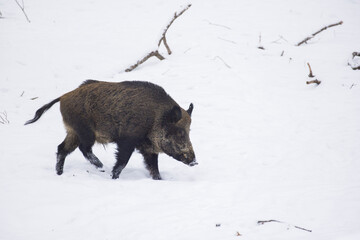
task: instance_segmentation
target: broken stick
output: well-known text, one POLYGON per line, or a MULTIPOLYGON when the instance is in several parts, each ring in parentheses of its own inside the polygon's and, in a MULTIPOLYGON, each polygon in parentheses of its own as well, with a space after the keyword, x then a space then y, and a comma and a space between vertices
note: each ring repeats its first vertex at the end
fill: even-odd
POLYGON ((305 43, 307 44, 307 41, 311 40, 313 38, 318 34, 323 31, 331 27, 337 26, 343 24, 343 21, 341 21, 339 22, 334 24, 330 24, 330 25, 324 27, 318 31, 314 33, 310 36, 306 38, 297 44, 296 46, 299 46, 305 43))
POLYGON ((127 69, 126 68, 125 72, 129 72, 133 70, 141 64, 143 63, 150 58, 154 56, 158 58, 159 60, 163 60, 165 59, 158 51, 158 50, 151 52, 142 59, 138 61, 136 61, 138 62, 127 69))
POLYGON ((309 63, 307 63, 307 64, 309 68, 310 73, 309 73, 308 77, 312 77, 310 78, 315 77, 312 72, 312 71, 311 67, 309 63))
POLYGON ((322 82, 316 79, 315 80, 307 81, 306 84, 314 84, 314 83, 318 85, 322 82))

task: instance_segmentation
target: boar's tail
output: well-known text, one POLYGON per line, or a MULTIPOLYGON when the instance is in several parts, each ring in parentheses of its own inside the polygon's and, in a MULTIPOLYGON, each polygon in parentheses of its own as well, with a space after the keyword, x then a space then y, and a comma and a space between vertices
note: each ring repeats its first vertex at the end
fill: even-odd
POLYGON ((36 111, 35 115, 33 119, 29 120, 25 123, 25 125, 33 123, 37 121, 43 114, 44 113, 49 109, 56 103, 60 101, 60 97, 56 99, 45 105, 36 111))

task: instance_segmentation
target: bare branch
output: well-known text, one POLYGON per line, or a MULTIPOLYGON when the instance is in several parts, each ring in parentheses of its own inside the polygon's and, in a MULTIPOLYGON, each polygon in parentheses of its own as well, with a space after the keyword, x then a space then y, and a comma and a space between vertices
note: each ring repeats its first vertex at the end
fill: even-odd
MULTIPOLYGON (((317 79, 315 79, 313 80, 307 81, 306 84, 312 84, 314 83, 318 85, 322 82, 317 79)), ((311 67, 309 63, 307 63, 309 69, 309 73, 308 77, 310 78, 314 78, 315 76, 313 74, 311 67)))
POLYGON ((19 0, 14 0, 19 7, 22 11, 26 18, 29 23, 31 22, 27 15, 25 11, 25 6, 23 0, 21 5, 18 1, 19 0))
POLYGON ((5 110, 4 112, 0 112, 0 123, 3 124, 9 124, 10 122, 7 117, 7 113, 5 110))
POLYGON ((219 37, 217 38, 220 39, 220 40, 228 42, 233 44, 237 44, 237 42, 230 40, 219 37))
POLYGON ((170 22, 166 27, 163 33, 161 38, 158 43, 158 46, 160 46, 161 42, 163 42, 166 48, 169 55, 173 54, 172 53, 167 43, 166 38, 166 34, 168 30, 172 24, 175 20, 176 19, 180 16, 187 10, 191 7, 191 4, 187 5, 187 7, 183 9, 180 13, 175 12, 174 16, 172 20, 170 22))
POLYGON ((288 42, 283 36, 279 35, 279 39, 276 40, 271 42, 272 43, 274 43, 279 44, 281 40, 285 40, 283 41, 288 42))
POLYGON ((260 220, 256 223, 259 225, 263 225, 264 223, 275 222, 280 223, 280 221, 276 220, 260 220))
POLYGON ((211 25, 224 28, 230 30, 231 30, 231 28, 227 26, 219 24, 213 23, 207 20, 203 20, 207 22, 208 22, 209 25, 211 25))
MULTIPOLYGON (((161 38, 160 39, 158 45, 158 49, 161 43, 162 42, 163 42, 166 48, 169 55, 172 53, 166 39, 166 34, 169 28, 175 20, 177 18, 183 14, 187 9, 191 7, 191 4, 190 4, 179 13, 175 12, 174 17, 167 26, 164 31, 161 38)), ((157 51, 159 50, 155 50, 146 55, 143 59, 139 60, 136 64, 132 65, 132 66, 125 70, 125 72, 129 72, 133 70, 146 61, 151 57, 155 56, 156 57, 160 60, 164 60, 165 58, 157 51)))
POLYGON ((261 34, 260 32, 259 39, 259 44, 258 49, 265 50, 265 49, 261 44, 262 39, 261 34))
POLYGON ((307 64, 309 68, 310 73, 309 73, 308 77, 312 77, 310 78, 315 77, 312 72, 312 71, 311 67, 309 63, 307 63, 307 64))
POLYGON ((312 232, 312 230, 306 229, 305 228, 290 224, 280 221, 276 220, 265 220, 261 221, 258 221, 257 223, 258 225, 262 225, 266 223, 274 222, 277 223, 286 224, 295 228, 309 232, 312 232))
POLYGON ((154 51, 153 51, 148 54, 142 59, 138 61, 137 62, 136 64, 132 65, 132 66, 125 70, 125 72, 129 72, 133 70, 146 61, 150 58, 155 56, 156 57, 160 60, 164 60, 165 59, 158 51, 158 50, 154 51))
POLYGON ((221 57, 217 56, 216 57, 215 56, 213 60, 218 59, 216 58, 220 59, 227 68, 231 69, 231 65, 230 67, 221 57))
POLYGON ((331 27, 337 26, 343 24, 343 21, 341 21, 339 22, 334 24, 330 24, 330 25, 324 27, 318 31, 314 33, 310 36, 306 38, 297 44, 296 46, 299 46, 305 43, 307 43, 307 41, 311 40, 311 39, 321 32, 331 27))
POLYGON ((315 80, 311 80, 306 82, 306 84, 314 84, 314 83, 318 85, 321 84, 321 81, 320 81, 316 79, 315 80))

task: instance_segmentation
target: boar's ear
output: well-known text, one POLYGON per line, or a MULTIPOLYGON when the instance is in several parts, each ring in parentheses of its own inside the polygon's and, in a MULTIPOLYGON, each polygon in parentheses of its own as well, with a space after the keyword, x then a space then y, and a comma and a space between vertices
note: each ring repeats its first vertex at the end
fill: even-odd
POLYGON ((187 113, 191 116, 193 109, 194 105, 193 107, 193 103, 191 103, 188 110, 187 109, 187 113))
POLYGON ((179 106, 174 106, 172 109, 165 114, 165 118, 167 122, 174 123, 178 122, 182 117, 182 115, 181 110, 179 106))

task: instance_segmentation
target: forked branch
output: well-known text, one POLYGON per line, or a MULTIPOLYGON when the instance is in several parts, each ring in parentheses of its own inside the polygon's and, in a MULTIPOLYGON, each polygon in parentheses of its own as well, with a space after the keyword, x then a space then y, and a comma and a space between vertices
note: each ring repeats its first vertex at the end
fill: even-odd
POLYGON ((169 28, 175 20, 176 19, 180 16, 188 9, 191 7, 191 4, 190 4, 180 12, 179 13, 175 12, 173 19, 170 22, 165 29, 158 43, 158 47, 157 50, 153 51, 148 54, 142 59, 138 61, 137 62, 137 63, 126 69, 125 72, 129 72, 133 70, 146 61, 150 58, 154 56, 158 58, 160 60, 164 60, 165 58, 160 54, 158 50, 160 46, 161 42, 163 42, 166 48, 169 55, 172 53, 166 39, 166 34, 169 28))
MULTIPOLYGON (((315 79, 313 80, 307 81, 306 84, 312 84, 314 83, 318 85, 322 82, 317 79, 315 79)), ((310 78, 314 78, 315 76, 313 74, 311 67, 309 63, 307 63, 309 69, 309 73, 308 77, 310 78)))
POLYGON ((173 54, 172 53, 166 39, 166 34, 168 30, 175 20, 180 16, 187 10, 191 7, 191 4, 188 4, 187 7, 186 7, 180 12, 179 13, 175 12, 173 18, 166 27, 158 43, 158 48, 161 44, 161 42, 163 42, 166 48, 169 55, 173 54))

